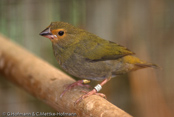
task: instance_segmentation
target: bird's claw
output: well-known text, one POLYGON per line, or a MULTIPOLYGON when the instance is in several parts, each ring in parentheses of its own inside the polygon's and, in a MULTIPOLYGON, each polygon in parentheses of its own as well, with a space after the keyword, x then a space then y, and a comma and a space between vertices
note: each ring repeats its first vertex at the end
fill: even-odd
MULTIPOLYGON (((62 98, 63 96, 68 90, 71 90, 73 88, 77 86, 86 87, 86 88, 90 88, 90 85, 84 84, 84 80, 79 80, 80 81, 74 82, 74 83, 68 85, 64 85, 64 87, 66 87, 65 90, 61 93, 60 98, 62 98)), ((85 81, 86 81, 86 80, 85 81)), ((86 83, 86 82, 85 82, 86 83)), ((87 83, 88 83, 88 82, 87 83)))
POLYGON ((83 90, 80 92, 87 93, 83 95, 75 101, 75 104, 77 104, 83 100, 85 98, 92 95, 97 95, 106 99, 108 99, 105 97, 107 96, 102 93, 97 93, 97 92, 94 88, 93 90, 89 92, 83 90))

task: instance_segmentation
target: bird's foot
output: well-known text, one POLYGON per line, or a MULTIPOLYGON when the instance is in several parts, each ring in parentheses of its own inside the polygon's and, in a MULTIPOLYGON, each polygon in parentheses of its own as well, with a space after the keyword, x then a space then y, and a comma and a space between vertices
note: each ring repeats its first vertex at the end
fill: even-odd
POLYGON ((84 91, 80 91, 87 94, 82 95, 80 98, 76 100, 75 104, 76 104, 83 100, 83 99, 88 97, 92 95, 97 95, 102 97, 106 99, 106 96, 102 93, 97 93, 96 89, 93 89, 93 90, 89 92, 84 91))
POLYGON ((89 80, 79 80, 75 82, 71 84, 70 83, 67 87, 66 85, 66 88, 62 93, 60 96, 61 99, 65 93, 69 90, 70 90, 75 87, 78 86, 90 88, 90 87, 91 86, 86 84, 90 82, 89 80))

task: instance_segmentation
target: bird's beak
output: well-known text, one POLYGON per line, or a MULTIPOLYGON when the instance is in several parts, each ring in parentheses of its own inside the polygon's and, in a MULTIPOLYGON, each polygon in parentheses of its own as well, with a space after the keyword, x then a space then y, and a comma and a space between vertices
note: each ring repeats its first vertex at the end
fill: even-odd
POLYGON ((49 27, 47 28, 40 33, 40 35, 50 39, 54 39, 55 37, 54 36, 51 32, 49 27))

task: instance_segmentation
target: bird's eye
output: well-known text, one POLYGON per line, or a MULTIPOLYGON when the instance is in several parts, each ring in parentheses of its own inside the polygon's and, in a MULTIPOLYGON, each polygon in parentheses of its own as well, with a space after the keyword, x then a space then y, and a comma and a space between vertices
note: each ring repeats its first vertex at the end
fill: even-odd
POLYGON ((64 35, 64 31, 59 31, 58 34, 59 36, 63 36, 64 35))

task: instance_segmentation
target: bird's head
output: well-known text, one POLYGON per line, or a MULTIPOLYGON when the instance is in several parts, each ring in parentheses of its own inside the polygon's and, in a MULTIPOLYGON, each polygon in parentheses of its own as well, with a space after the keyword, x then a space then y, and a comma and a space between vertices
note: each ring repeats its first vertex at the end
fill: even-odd
POLYGON ((40 33, 40 35, 50 39, 52 43, 66 42, 71 42, 77 40, 79 39, 77 38, 80 33, 81 31, 82 33, 82 30, 77 28, 70 24, 63 22, 52 22, 47 28, 40 33))

